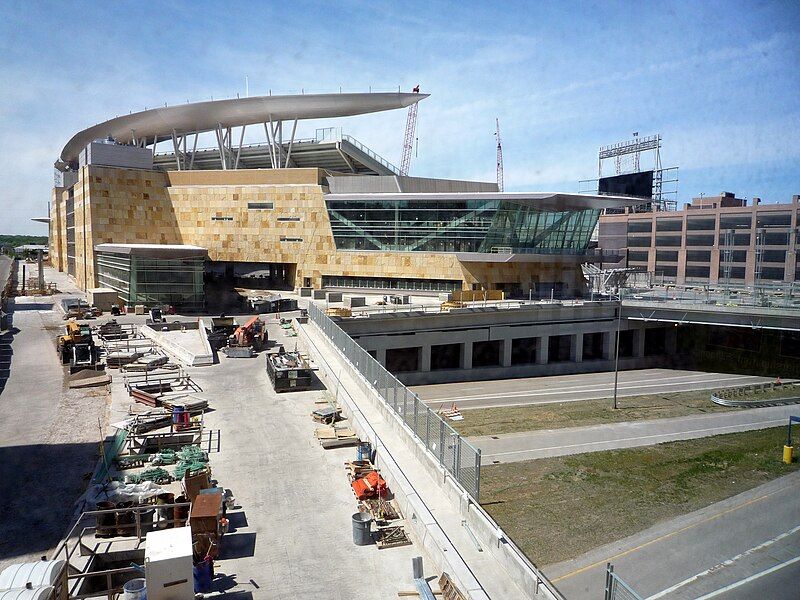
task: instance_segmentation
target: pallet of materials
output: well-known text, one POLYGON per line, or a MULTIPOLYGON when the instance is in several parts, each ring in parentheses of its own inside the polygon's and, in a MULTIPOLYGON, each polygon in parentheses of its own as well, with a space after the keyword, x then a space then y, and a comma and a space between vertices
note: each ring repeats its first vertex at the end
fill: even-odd
POLYGON ((348 427, 322 427, 315 430, 315 436, 319 439, 321 444, 324 449, 357 446, 360 442, 354 430, 348 427))
POLYGON ((111 376, 101 370, 89 369, 85 369, 69 375, 68 387, 72 389, 99 386, 102 385, 110 384, 112 380, 111 376))
POLYGON ((412 543, 401 524, 390 524, 392 525, 378 526, 375 538, 377 549, 383 549, 406 546, 412 543))

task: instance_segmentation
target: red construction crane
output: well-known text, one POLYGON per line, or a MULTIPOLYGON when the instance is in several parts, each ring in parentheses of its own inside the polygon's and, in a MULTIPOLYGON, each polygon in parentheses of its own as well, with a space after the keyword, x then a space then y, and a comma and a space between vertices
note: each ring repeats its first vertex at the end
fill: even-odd
MULTIPOLYGON (((414 141, 414 135, 416 126, 418 102, 414 102, 408 109, 407 119, 401 160, 400 173, 402 176, 408 175, 414 141)), ((412 89, 413 93, 419 93, 420 89, 419 84, 412 89)))
POLYGON ((498 192, 504 192, 504 181, 503 160, 501 140, 499 125, 499 118, 496 118, 496 130, 495 135, 497 139, 496 173, 498 192))

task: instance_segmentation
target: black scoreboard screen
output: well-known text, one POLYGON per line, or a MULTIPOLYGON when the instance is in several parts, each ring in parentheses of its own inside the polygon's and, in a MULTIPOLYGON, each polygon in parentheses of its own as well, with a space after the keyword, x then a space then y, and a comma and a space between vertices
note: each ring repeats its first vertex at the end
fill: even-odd
POLYGON ((620 195, 635 196, 645 198, 652 198, 653 171, 647 171, 607 177, 599 178, 598 189, 599 192, 613 195, 620 195))

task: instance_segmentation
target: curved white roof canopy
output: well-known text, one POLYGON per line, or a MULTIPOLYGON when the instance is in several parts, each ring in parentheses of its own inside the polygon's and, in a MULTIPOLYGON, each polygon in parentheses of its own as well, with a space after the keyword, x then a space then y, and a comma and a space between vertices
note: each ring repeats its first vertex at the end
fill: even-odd
POLYGON ((250 124, 300 119, 334 118, 404 108, 428 96, 428 94, 391 92, 387 93, 361 93, 264 96, 202 102, 157 108, 118 117, 83 130, 72 137, 61 152, 60 161, 67 163, 76 161, 81 150, 92 141, 110 136, 120 143, 126 144, 139 139, 166 139, 172 137, 173 131, 177 134, 211 131, 219 127, 235 127, 250 124))

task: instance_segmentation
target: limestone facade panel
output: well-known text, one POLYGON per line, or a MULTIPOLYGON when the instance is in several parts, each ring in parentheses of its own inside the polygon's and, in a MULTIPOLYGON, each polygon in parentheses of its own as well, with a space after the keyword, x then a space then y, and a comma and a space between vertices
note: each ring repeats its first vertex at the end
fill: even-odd
MULTIPOLYGON (((83 288, 97 286, 94 246, 103 243, 189 244, 207 248, 210 260, 291 264, 295 287, 310 281, 313 287, 321 287, 324 274, 360 277, 432 279, 459 281, 464 289, 478 288, 495 289, 500 285, 516 284, 525 289, 535 282, 565 280, 564 271, 576 271, 575 265, 527 263, 461 263, 454 254, 415 252, 341 251, 336 248, 326 207, 320 169, 309 169, 158 172, 94 166, 82 167, 75 189, 76 282, 83 288)), ((63 232, 63 191, 62 202, 53 204, 58 221, 57 231, 63 232)), ((574 274, 567 272, 565 284, 570 288, 577 284, 574 274)), ((56 267, 64 271, 66 261, 58 258, 56 267)))

